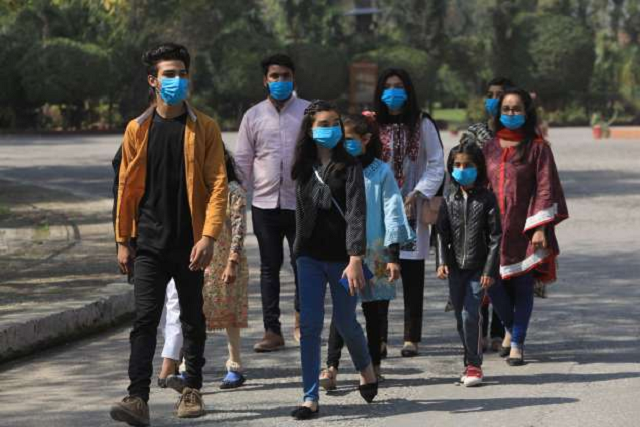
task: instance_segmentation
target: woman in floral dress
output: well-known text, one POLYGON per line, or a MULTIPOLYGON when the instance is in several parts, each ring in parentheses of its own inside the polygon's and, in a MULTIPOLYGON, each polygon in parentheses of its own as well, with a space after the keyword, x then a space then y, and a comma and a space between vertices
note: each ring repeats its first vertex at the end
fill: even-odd
POLYGON ((204 301, 203 311, 207 320, 207 326, 210 331, 225 329, 227 333, 229 356, 226 366, 228 372, 220 388, 235 388, 240 386, 245 382, 240 352, 240 328, 247 328, 248 294, 248 282, 249 278, 247 260, 243 247, 246 231, 246 211, 247 197, 236 172, 234 160, 230 153, 225 150, 225 156, 229 188, 227 214, 222 234, 216 242, 214 255, 211 263, 205 272, 205 282, 203 291, 204 301))

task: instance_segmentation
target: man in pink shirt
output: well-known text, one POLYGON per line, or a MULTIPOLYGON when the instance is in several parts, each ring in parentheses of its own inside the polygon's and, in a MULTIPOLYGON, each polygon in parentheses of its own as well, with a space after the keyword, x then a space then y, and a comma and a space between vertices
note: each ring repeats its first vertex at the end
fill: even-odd
MULTIPOLYGON (((310 102, 298 98, 294 92, 295 65, 287 55, 277 54, 264 59, 261 64, 264 72, 263 84, 269 92, 267 99, 250 108, 245 114, 240 126, 235 153, 235 159, 248 191, 253 190, 252 208, 253 228, 258 241, 261 261, 261 275, 260 279, 265 335, 254 347, 255 352, 269 352, 285 347, 281 329, 279 301, 280 293, 280 272, 283 262, 283 243, 286 236, 291 255, 295 237, 295 185, 291 178, 291 169, 296 142, 305 110, 310 102)), ((297 273, 295 279, 295 295, 296 327, 293 337, 299 342, 299 314, 297 273)), ((290 254, 294 271, 296 272, 295 262, 290 254)))

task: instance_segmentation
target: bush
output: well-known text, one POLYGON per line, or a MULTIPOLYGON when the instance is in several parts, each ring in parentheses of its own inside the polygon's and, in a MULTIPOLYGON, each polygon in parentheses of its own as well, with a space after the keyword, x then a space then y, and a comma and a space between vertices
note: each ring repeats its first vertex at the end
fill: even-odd
MULTIPOLYGON (((629 48, 627 52, 625 52, 625 56, 620 75, 620 93, 626 104, 636 111, 640 111, 640 49, 637 45, 629 48)), ((640 113, 636 113, 638 117, 640 117, 640 113)))
POLYGON ((474 97, 469 99, 467 103, 467 108, 466 110, 467 114, 467 118, 470 123, 476 123, 487 120, 487 114, 485 110, 484 98, 480 97, 474 97))
POLYGON ((316 99, 337 100, 348 92, 349 76, 348 62, 346 53, 335 46, 328 46, 312 44, 293 44, 286 49, 296 64, 296 78, 297 90, 301 97, 308 99, 316 99))
POLYGON ((55 38, 35 45, 28 51, 19 63, 19 67, 21 71, 21 82, 28 100, 38 105, 43 105, 47 103, 64 105, 65 127, 81 129, 86 111, 85 101, 99 98, 108 94, 111 89, 110 67, 108 54, 97 45, 82 43, 63 38, 55 38))
MULTIPOLYGON (((582 25, 578 19, 568 16, 544 14, 535 18, 534 34, 531 38, 528 51, 532 61, 527 82, 528 89, 537 91, 546 105, 560 109, 567 105, 567 100, 571 98, 579 98, 588 92, 595 61, 595 46, 593 33, 587 28, 582 25)), ((519 83, 521 76, 513 76, 519 83)))
POLYGON ((110 87, 110 67, 108 55, 103 49, 96 45, 85 43, 80 43, 66 38, 58 38, 48 40, 32 47, 19 64, 22 74, 21 80, 27 96, 30 101, 41 105, 45 103, 64 104, 75 104, 92 98, 96 99, 109 93, 110 87))
POLYGON ((590 118, 584 106, 574 102, 562 110, 548 111, 544 112, 543 119, 551 125, 560 126, 586 126, 590 125, 590 118))

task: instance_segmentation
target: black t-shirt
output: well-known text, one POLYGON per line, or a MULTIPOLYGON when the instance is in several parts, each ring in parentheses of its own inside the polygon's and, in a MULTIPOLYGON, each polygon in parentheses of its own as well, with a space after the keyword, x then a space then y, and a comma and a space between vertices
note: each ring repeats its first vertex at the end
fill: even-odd
MULTIPOLYGON (((302 248, 302 254, 322 261, 333 262, 348 262, 349 258, 345 243, 346 239, 346 221, 332 202, 330 209, 318 209, 314 228, 306 246, 302 248)), ((345 169, 339 170, 335 170, 335 164, 331 163, 326 167, 318 169, 323 181, 331 187, 331 192, 344 214, 346 211, 346 176, 345 169)), ((316 179, 314 175, 309 179, 316 179)))
POLYGON ((140 203, 138 225, 138 247, 159 251, 168 250, 190 252, 193 245, 193 237, 192 224, 186 185, 184 151, 184 138, 187 114, 171 119, 164 119, 155 112, 149 132, 147 156, 147 167, 145 193, 140 203))

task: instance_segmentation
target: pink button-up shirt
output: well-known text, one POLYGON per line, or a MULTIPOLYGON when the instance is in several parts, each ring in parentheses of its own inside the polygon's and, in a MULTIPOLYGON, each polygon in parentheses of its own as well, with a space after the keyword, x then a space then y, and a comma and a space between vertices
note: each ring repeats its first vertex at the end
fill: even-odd
POLYGON ((296 142, 305 110, 309 102, 292 95, 291 99, 286 102, 279 112, 268 98, 249 109, 244 115, 239 130, 234 157, 238 168, 242 175, 243 182, 248 191, 253 190, 253 197, 252 206, 263 209, 271 209, 278 208, 295 210, 295 185, 291 178, 291 172, 296 142))

